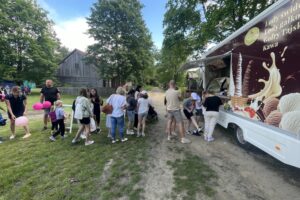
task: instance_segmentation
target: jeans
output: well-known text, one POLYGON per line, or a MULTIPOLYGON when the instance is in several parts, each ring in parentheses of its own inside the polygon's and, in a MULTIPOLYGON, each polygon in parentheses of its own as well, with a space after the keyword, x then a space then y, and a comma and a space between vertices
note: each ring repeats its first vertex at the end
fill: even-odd
POLYGON ((123 139, 124 133, 124 129, 125 123, 124 116, 118 117, 112 117, 111 115, 111 131, 112 139, 115 140, 116 138, 116 129, 118 125, 119 131, 120 139, 123 139))
POLYGON ((205 131, 204 135, 208 137, 212 137, 215 126, 216 126, 217 120, 219 116, 219 112, 210 111, 206 111, 204 115, 205 123, 205 131))
POLYGON ((61 136, 64 136, 65 132, 65 128, 64 119, 60 119, 56 121, 58 126, 59 126, 59 128, 53 135, 53 137, 55 137, 59 134, 61 134, 61 136))

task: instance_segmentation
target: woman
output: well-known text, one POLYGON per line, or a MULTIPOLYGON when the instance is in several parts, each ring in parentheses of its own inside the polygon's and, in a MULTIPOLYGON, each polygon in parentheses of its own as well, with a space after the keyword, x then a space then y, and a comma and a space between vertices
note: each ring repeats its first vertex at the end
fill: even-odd
POLYGON ((101 101, 98 94, 96 89, 94 88, 93 87, 90 91, 90 96, 91 102, 93 105, 93 113, 94 119, 96 123, 97 128, 97 132, 100 132, 100 120, 101 110, 100 112, 101 108, 100 109, 101 105, 101 101))
POLYGON ((204 116, 205 124, 205 128, 204 139, 209 142, 215 141, 214 140, 214 138, 212 137, 215 126, 216 125, 219 114, 219 108, 222 104, 222 103, 221 99, 217 96, 213 95, 214 94, 210 91, 209 91, 205 98, 204 104, 203 105, 205 109, 204 116))
POLYGON ((137 101, 134 97, 135 92, 134 90, 130 90, 127 95, 127 110, 128 124, 127 135, 134 135, 134 131, 133 129, 135 117, 136 109, 137 105, 137 101))
POLYGON ((118 87, 116 91, 116 94, 111 95, 107 100, 107 104, 110 104, 112 107, 113 108, 112 113, 110 118, 111 122, 111 134, 112 142, 113 144, 117 142, 118 141, 116 138, 116 129, 118 126, 119 130, 119 131, 121 142, 124 142, 128 140, 127 138, 124 138, 124 128, 125 124, 124 115, 124 111, 126 108, 126 101, 125 92, 122 87, 118 87))
POLYGON ((85 143, 86 146, 93 144, 94 142, 93 140, 89 140, 90 132, 90 119, 93 115, 93 114, 90 108, 91 104, 88 98, 87 90, 83 88, 83 89, 80 90, 80 95, 76 98, 75 105, 75 115, 74 113, 75 118, 79 119, 80 125, 80 126, 75 137, 72 141, 72 143, 76 143, 80 137, 80 135, 83 131, 86 134, 85 143))
MULTIPOLYGON (((12 136, 11 134, 10 139, 14 139, 15 137, 15 122, 16 118, 26 115, 27 111, 27 105, 26 96, 22 94, 21 93, 20 89, 18 86, 14 86, 12 89, 12 94, 7 95, 6 98, 6 103, 8 112, 8 116, 11 122, 10 125, 12 136)), ((25 134, 23 137, 24 139, 29 137, 31 136, 28 125, 26 125, 25 127, 24 125, 25 134)))
POLYGON ((138 124, 137 133, 137 137, 141 137, 139 136, 145 137, 145 133, 146 121, 149 109, 149 107, 150 103, 148 99, 148 95, 146 91, 142 91, 138 100, 137 110, 138 112, 138 124), (140 128, 142 128, 142 132, 140 132, 140 128))
MULTIPOLYGON (((134 96, 136 101, 138 101, 139 97, 140 97, 140 93, 142 89, 142 86, 140 85, 138 85, 135 90, 135 92, 134 96)), ((134 127, 137 128, 138 124, 138 115, 136 112, 134 122, 134 127)))

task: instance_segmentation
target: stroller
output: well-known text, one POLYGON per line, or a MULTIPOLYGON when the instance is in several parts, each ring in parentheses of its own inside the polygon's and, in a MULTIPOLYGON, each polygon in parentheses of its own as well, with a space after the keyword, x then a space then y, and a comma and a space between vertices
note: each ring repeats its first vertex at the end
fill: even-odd
POLYGON ((155 122, 158 121, 158 115, 153 106, 149 105, 149 108, 147 117, 147 121, 151 123, 151 122, 155 122))

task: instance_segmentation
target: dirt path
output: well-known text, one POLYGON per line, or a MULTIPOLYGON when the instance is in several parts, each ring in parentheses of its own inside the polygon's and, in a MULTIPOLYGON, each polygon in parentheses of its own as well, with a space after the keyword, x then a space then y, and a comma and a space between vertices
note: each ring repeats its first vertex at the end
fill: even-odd
POLYGON ((252 199, 259 200, 263 199, 268 200, 278 200, 285 199, 289 200, 300 199, 300 170, 283 164, 257 149, 247 151, 236 145, 230 132, 220 127, 216 127, 215 135, 216 141, 208 144, 204 141, 202 137, 190 136, 193 144, 183 145, 178 142, 174 143, 168 142, 164 133, 166 120, 164 117, 165 112, 163 104, 163 94, 156 92, 150 95, 158 112, 160 117, 159 122, 151 127, 151 136, 150 164, 148 172, 145 175, 145 199, 170 199, 173 185, 173 170, 166 164, 169 160, 173 161, 177 156, 175 152, 168 149, 175 146, 182 147, 204 159, 207 163, 218 175, 218 183, 215 189, 217 193, 214 198, 218 200, 245 200, 252 199))

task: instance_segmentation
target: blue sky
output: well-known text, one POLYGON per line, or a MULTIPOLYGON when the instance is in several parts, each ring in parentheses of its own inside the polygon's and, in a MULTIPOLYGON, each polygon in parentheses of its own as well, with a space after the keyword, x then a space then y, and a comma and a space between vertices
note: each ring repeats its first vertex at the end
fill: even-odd
MULTIPOLYGON (((62 44, 66 46, 71 50, 75 48, 80 49, 84 51, 86 47, 90 44, 94 42, 92 38, 88 38, 86 32, 88 28, 85 18, 90 15, 90 8, 96 0, 37 0, 41 7, 42 7, 49 12, 49 16, 55 23, 54 28, 57 34, 57 37, 61 40, 62 44)), ((163 39, 163 29, 162 25, 163 17, 165 10, 165 5, 168 0, 140 0, 144 6, 142 13, 147 26, 151 33, 154 44, 160 49, 163 39)))

